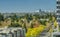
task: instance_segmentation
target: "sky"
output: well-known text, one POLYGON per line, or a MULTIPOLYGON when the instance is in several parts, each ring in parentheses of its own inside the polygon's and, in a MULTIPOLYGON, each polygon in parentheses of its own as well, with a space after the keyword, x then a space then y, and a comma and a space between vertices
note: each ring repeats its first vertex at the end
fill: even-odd
POLYGON ((56 10, 56 0, 0 0, 0 12, 33 12, 40 9, 43 10, 48 10, 53 11, 51 10, 56 10))

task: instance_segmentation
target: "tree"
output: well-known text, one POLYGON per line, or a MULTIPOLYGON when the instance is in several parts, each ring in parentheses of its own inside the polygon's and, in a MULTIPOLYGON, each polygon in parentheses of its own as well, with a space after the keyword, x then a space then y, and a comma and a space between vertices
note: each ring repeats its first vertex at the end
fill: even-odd
POLYGON ((29 15, 30 14, 26 14, 25 16, 28 22, 28 23, 33 19, 31 14, 29 15))
POLYGON ((45 23, 47 22, 45 21, 39 21, 42 25, 47 25, 45 23))
POLYGON ((56 26, 58 25, 56 19, 54 22, 54 27, 58 27, 56 26))
POLYGON ((40 27, 33 28, 29 28, 27 31, 26 35, 24 36, 29 37, 35 37, 39 35, 45 28, 45 26, 43 25, 38 26, 40 27))
POLYGON ((0 21, 4 21, 4 17, 0 12, 0 21))
POLYGON ((17 23, 10 23, 12 24, 7 27, 23 27, 17 23))

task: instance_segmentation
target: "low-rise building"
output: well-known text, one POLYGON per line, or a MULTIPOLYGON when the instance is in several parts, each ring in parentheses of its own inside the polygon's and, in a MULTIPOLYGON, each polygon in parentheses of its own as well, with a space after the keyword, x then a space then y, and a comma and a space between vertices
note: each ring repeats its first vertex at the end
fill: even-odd
POLYGON ((25 29, 19 28, 7 28, 2 30, 1 28, 2 31, 0 31, 0 37, 25 37, 25 29))

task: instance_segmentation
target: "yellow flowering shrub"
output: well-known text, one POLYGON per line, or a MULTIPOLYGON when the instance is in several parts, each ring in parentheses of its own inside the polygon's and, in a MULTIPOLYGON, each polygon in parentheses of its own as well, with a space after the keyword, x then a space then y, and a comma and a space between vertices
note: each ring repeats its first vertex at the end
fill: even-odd
POLYGON ((53 31, 53 29, 51 27, 49 31, 51 34, 53 31))
POLYGON ((26 37, 35 37, 43 31, 45 27, 44 25, 40 25, 39 27, 34 28, 30 28, 27 30, 26 37))
POLYGON ((57 21, 54 21, 54 27, 57 27, 57 21))
POLYGON ((52 21, 55 21, 56 20, 55 17, 52 17, 52 21))

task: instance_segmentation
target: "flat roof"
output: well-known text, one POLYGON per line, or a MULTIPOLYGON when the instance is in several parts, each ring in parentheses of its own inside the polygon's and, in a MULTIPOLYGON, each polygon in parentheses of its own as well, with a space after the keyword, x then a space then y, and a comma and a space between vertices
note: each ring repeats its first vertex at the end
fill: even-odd
POLYGON ((60 32, 54 32, 53 35, 60 35, 60 32))

